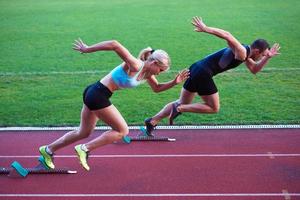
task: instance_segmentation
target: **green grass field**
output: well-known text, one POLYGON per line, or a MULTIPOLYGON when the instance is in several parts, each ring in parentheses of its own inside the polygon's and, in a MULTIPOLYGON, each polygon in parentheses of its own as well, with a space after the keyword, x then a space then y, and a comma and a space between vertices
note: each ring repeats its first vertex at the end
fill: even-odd
MULTIPOLYGON (((148 1, 142 0, 53 0, 49 1, 27 0, 0 0, 0 48, 0 126, 49 126, 78 125, 82 101, 82 91, 89 84, 97 81, 122 61, 114 52, 100 52, 82 55, 72 50, 72 42, 80 36, 88 45, 105 40, 116 39, 124 45, 135 55, 143 48, 148 46, 165 49, 170 55, 172 60, 171 71, 158 77, 159 81, 167 81, 174 77, 177 71, 189 66, 196 61, 226 45, 222 40, 206 34, 194 32, 190 22, 193 16, 201 16, 207 25, 222 28, 229 31, 243 43, 248 44, 257 38, 265 38, 271 43, 277 42, 281 44, 281 55, 274 58, 262 72, 256 75, 251 75, 243 64, 234 70, 214 77, 220 93, 221 107, 220 113, 211 115, 185 114, 178 119, 176 124, 300 124, 300 68, 299 64, 300 2, 296 0, 275 0, 262 2, 257 0, 244 1, 232 0, 157 0, 148 1)), ((167 103, 178 98, 182 84, 164 92, 156 94, 145 84, 135 89, 117 91, 111 99, 131 126, 142 124, 144 118, 154 115, 167 103)))

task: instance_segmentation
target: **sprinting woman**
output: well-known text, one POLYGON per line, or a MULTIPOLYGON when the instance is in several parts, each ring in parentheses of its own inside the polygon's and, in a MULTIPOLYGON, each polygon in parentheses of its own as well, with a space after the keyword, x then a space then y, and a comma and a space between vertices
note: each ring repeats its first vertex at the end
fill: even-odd
POLYGON ((47 166, 52 169, 55 167, 53 161, 53 153, 62 148, 77 141, 88 137, 93 131, 98 120, 102 120, 106 124, 112 128, 100 136, 84 144, 75 145, 75 149, 80 162, 84 169, 90 170, 87 160, 89 152, 99 147, 112 143, 121 139, 128 134, 129 130, 126 122, 115 106, 110 102, 110 98, 115 91, 124 88, 132 88, 137 86, 146 81, 148 82, 154 92, 159 92, 164 91, 187 79, 189 75, 189 70, 184 70, 177 74, 173 80, 165 83, 159 83, 155 77, 157 75, 168 70, 170 66, 170 59, 167 53, 162 50, 154 50, 149 47, 141 51, 137 59, 121 44, 117 40, 106 41, 90 46, 86 45, 81 39, 75 41, 73 49, 82 53, 90 53, 98 51, 114 51, 124 62, 115 68, 102 79, 86 87, 83 93, 83 105, 81 113, 81 119, 79 129, 71 131, 67 133, 50 144, 42 146, 39 149, 41 155, 44 159, 47 166))

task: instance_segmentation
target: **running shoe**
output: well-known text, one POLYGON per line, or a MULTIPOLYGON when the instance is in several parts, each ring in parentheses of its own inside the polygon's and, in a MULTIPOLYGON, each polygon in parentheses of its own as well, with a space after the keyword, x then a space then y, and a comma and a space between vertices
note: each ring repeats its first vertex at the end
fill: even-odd
POLYGON ((146 128, 146 134, 151 137, 155 136, 151 133, 153 132, 155 127, 157 126, 155 124, 155 126, 151 124, 151 122, 152 118, 148 118, 144 121, 146 128))
POLYGON ((183 114, 176 109, 181 105, 181 104, 177 102, 176 102, 172 104, 172 108, 169 118, 169 125, 173 125, 174 118, 175 120, 179 115, 183 114))
POLYGON ((55 168, 55 166, 53 162, 53 154, 49 154, 46 150, 47 146, 41 146, 40 148, 39 146, 39 151, 44 160, 44 164, 46 164, 48 168, 53 169, 55 168))
POLYGON ((83 149, 82 151, 81 144, 75 146, 75 150, 80 161, 80 163, 85 170, 89 171, 90 170, 90 166, 89 168, 87 161, 88 159, 88 155, 89 153, 84 151, 83 149))

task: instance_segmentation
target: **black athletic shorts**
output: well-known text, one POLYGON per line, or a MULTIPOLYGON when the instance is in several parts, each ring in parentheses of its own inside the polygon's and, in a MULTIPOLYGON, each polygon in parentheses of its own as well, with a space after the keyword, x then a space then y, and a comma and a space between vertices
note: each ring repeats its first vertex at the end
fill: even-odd
POLYGON ((211 95, 218 92, 218 90, 213 80, 213 78, 210 72, 209 72, 204 69, 198 68, 198 66, 193 66, 193 64, 190 68, 190 76, 185 82, 183 86, 187 91, 192 92, 197 92, 200 96, 211 95))
POLYGON ((99 81, 95 82, 97 83, 92 84, 87 87, 86 88, 83 93, 83 101, 86 106, 91 110, 96 110, 101 109, 107 107, 111 105, 111 103, 109 99, 112 95, 112 92, 104 85, 99 81))

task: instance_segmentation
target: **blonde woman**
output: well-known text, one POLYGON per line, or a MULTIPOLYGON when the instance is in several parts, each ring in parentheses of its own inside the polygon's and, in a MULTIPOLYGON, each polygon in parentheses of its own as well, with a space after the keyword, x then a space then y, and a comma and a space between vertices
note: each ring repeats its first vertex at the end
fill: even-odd
POLYGON ((187 79, 189 75, 189 71, 185 70, 177 74, 173 80, 165 83, 159 83, 155 77, 157 75, 168 70, 170 66, 170 59, 167 53, 162 50, 153 50, 149 47, 141 51, 137 59, 121 44, 117 40, 106 41, 90 46, 86 45, 81 39, 75 40, 73 49, 82 53, 91 53, 99 51, 114 51, 124 62, 115 68, 108 74, 99 81, 88 86, 83 93, 83 105, 81 113, 81 120, 79 129, 68 132, 63 136, 52 143, 39 148, 40 153, 43 157, 47 166, 52 169, 55 167, 53 161, 53 153, 62 148, 77 141, 88 137, 93 131, 98 120, 102 120, 106 124, 112 128, 100 136, 86 143, 75 146, 75 150, 82 166, 85 170, 90 170, 87 160, 89 152, 99 147, 112 143, 121 139, 129 133, 128 125, 116 107, 111 103, 109 99, 116 90, 127 88, 133 88, 146 81, 148 82, 154 92, 159 92, 164 91, 187 79))

